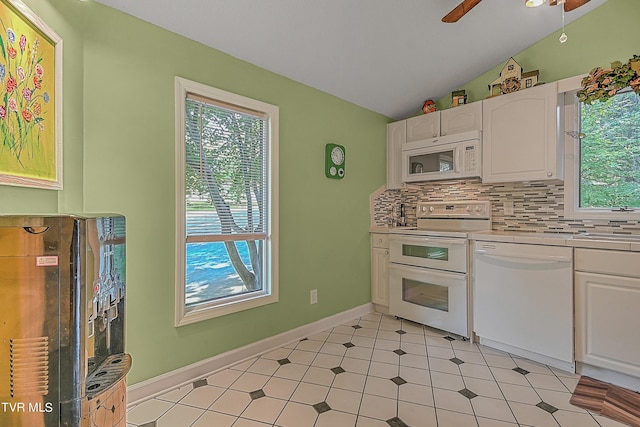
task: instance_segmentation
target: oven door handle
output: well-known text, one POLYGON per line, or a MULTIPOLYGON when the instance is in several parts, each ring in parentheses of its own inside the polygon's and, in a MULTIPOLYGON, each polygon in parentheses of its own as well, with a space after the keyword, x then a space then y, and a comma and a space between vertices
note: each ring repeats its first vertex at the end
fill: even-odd
POLYGON ((485 250, 475 250, 474 253, 478 255, 482 255, 488 257, 524 260, 536 261, 557 262, 571 262, 571 258, 562 256, 544 255, 518 255, 511 253, 507 254, 496 252, 489 252, 485 250))
POLYGON ((403 241, 413 243, 426 243, 435 244, 448 245, 452 246, 457 245, 463 246, 466 245, 466 239, 444 239, 437 237, 414 236, 410 237, 402 236, 404 237, 392 237, 392 240, 399 241, 402 245, 403 241))

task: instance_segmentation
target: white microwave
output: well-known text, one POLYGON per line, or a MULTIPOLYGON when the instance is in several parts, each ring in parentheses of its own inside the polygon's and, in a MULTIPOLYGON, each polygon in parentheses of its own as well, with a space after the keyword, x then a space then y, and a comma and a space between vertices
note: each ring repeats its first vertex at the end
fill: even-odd
POLYGON ((471 131, 462 133, 408 143, 402 146, 402 178, 403 182, 431 181, 477 177, 481 177, 481 131, 471 131))

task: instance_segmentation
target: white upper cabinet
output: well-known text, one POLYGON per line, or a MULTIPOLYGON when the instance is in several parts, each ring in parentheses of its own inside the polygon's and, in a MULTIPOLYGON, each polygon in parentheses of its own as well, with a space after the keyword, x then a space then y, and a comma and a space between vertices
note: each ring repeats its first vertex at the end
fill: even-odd
POLYGON ((443 136, 455 134, 475 130, 482 130, 482 102, 476 102, 467 104, 440 111, 440 135, 443 136))
POLYGON ((558 141, 558 102, 557 83, 554 82, 485 100, 483 102, 483 181, 488 183, 539 180, 563 180, 563 143, 558 141))
POLYGON ((402 158, 402 146, 406 141, 406 120, 390 123, 387 126, 387 189, 399 189, 402 185, 402 170, 401 166, 402 158))
POLYGON ((412 142, 475 130, 482 130, 482 102, 476 102, 448 109, 410 118, 406 120, 406 142, 412 142))

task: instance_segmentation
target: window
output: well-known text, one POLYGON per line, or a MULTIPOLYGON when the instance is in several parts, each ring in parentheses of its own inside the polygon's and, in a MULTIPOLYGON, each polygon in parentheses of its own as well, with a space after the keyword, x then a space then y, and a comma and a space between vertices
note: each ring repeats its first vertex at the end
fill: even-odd
POLYGON ((640 97, 631 90, 623 90, 605 102, 599 101, 589 105, 578 102, 574 92, 567 92, 566 97, 566 128, 569 142, 567 146, 568 159, 565 187, 565 209, 568 217, 579 218, 606 218, 620 220, 640 219, 640 97))
POLYGON ((278 107, 180 78, 176 78, 176 282, 176 326, 187 324, 278 301, 277 274, 277 205, 278 107))

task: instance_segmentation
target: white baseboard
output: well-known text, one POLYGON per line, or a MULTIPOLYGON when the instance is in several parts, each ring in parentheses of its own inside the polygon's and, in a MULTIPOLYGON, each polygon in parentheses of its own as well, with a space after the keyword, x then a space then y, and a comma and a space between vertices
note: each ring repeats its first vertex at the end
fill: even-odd
POLYGON ((204 376, 251 358, 255 357, 286 345, 293 342, 373 312, 373 305, 368 303, 340 313, 321 319, 317 321, 247 345, 146 380, 127 387, 127 399, 128 405, 134 405, 143 400, 157 396, 169 390, 192 382, 204 376))

